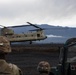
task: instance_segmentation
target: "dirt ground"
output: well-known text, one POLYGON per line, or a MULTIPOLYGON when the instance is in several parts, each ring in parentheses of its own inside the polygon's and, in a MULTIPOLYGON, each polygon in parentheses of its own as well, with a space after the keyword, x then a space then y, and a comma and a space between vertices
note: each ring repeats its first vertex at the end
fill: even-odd
POLYGON ((37 66, 39 62, 45 60, 43 61, 48 61, 49 62, 51 66, 56 66, 58 63, 59 57, 58 59, 59 55, 59 52, 55 51, 57 52, 54 51, 53 53, 51 50, 38 50, 40 49, 36 50, 30 50, 26 49, 28 50, 24 49, 26 50, 16 51, 12 51, 12 53, 8 54, 6 58, 7 60, 7 62, 12 63, 18 65, 18 68, 19 66, 22 70, 24 75, 37 75, 38 74, 37 70, 37 66))

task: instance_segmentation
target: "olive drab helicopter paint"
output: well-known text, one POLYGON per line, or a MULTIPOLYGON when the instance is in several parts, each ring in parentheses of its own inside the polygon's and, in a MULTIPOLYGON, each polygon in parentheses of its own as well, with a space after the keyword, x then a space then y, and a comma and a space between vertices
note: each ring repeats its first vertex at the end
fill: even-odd
POLYGON ((43 29, 29 22, 26 22, 32 26, 36 27, 37 29, 36 30, 32 30, 32 32, 24 33, 18 34, 14 33, 14 30, 10 28, 19 27, 23 27, 27 25, 15 26, 7 27, 0 25, 1 26, 4 28, 1 28, 1 34, 2 36, 6 36, 10 42, 19 42, 30 41, 30 45, 32 42, 33 41, 43 40, 47 38, 47 37, 44 33, 43 29), (36 32, 33 32, 34 31, 36 32))

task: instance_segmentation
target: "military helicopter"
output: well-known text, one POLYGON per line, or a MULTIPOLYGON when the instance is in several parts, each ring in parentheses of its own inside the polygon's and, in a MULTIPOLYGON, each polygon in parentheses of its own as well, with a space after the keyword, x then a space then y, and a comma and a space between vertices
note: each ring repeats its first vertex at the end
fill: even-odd
POLYGON ((32 26, 36 27, 38 29, 34 30, 31 30, 32 32, 24 33, 22 33, 18 34, 14 33, 14 30, 10 28, 19 27, 23 27, 27 25, 15 26, 6 27, 1 25, 0 26, 4 27, 2 28, 1 29, 1 35, 7 37, 10 42, 10 43, 15 42, 19 42, 30 41, 30 44, 32 44, 32 41, 43 40, 47 38, 47 37, 44 33, 43 29, 29 22, 26 22, 32 26), (32 31, 36 31, 34 32, 32 31))

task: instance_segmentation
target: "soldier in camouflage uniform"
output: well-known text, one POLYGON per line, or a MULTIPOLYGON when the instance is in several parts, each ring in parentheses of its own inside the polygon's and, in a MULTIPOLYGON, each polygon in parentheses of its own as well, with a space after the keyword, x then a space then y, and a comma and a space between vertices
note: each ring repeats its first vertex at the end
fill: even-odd
POLYGON ((41 61, 38 65, 37 69, 39 73, 39 74, 44 75, 49 75, 50 73, 50 68, 51 70, 50 64, 46 61, 41 61))
POLYGON ((0 36, 0 75, 22 75, 22 73, 20 69, 20 67, 19 69, 16 65, 9 63, 7 63, 5 59, 5 55, 11 52, 11 49, 9 41, 3 36, 0 36))

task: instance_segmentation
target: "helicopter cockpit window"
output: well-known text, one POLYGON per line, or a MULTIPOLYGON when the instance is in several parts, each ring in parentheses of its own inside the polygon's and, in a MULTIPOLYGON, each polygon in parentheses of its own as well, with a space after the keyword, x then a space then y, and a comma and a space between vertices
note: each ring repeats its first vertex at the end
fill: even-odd
POLYGON ((40 34, 37 34, 37 37, 40 37, 40 34))

